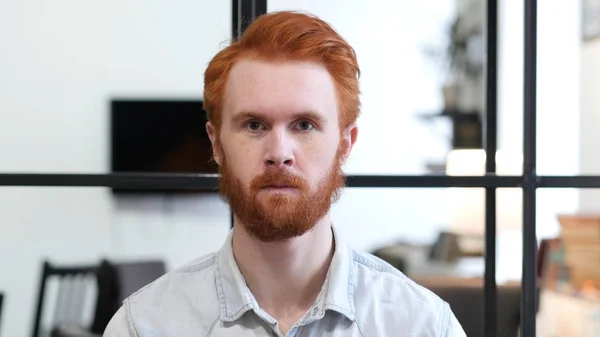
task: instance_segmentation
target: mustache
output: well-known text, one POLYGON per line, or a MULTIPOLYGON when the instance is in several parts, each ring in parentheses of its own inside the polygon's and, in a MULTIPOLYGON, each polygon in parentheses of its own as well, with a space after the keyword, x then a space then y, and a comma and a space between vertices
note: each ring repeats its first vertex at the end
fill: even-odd
POLYGON ((251 183, 251 188, 254 190, 258 190, 265 187, 270 186, 288 186, 293 188, 297 188, 303 190, 307 190, 308 186, 307 182, 302 178, 288 171, 284 170, 279 170, 275 171, 267 171, 259 176, 253 179, 251 183))

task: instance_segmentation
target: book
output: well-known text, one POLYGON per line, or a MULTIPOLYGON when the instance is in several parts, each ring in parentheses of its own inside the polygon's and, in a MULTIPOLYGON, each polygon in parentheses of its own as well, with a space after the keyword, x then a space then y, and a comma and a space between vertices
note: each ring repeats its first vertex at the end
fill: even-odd
POLYGON ((563 214, 558 216, 561 228, 559 236, 552 240, 547 240, 544 249, 544 259, 543 263, 544 271, 541 277, 541 283, 543 287, 562 293, 596 300, 600 300, 600 215, 563 214))
POLYGON ((561 232, 560 236, 565 239, 584 240, 600 240, 600 215, 582 214, 560 214, 558 217, 561 232))

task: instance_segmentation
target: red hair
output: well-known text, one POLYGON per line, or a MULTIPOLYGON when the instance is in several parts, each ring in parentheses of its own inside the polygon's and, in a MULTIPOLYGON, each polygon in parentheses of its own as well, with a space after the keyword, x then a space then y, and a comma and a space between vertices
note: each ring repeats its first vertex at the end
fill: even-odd
POLYGON ((261 59, 271 61, 315 61, 321 63, 327 68, 335 83, 338 102, 340 126, 342 130, 346 127, 355 122, 359 114, 360 108, 358 79, 360 75, 360 71, 354 49, 326 22, 312 15, 294 12, 275 12, 260 16, 250 25, 239 40, 233 42, 227 47, 216 54, 209 64, 204 75, 204 107, 208 114, 208 120, 214 124, 217 130, 220 130, 224 90, 230 71, 237 60, 244 57, 261 59))

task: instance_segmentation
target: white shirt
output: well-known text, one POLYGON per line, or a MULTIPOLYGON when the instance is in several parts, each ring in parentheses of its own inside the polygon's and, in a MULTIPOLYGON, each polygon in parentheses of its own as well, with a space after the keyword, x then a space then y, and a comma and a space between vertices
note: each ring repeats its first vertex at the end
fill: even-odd
MULTIPOLYGON (((291 327, 286 337, 381 337, 385 336, 404 337, 466 337, 465 333, 452 312, 448 304, 430 291, 412 281, 399 271, 379 258, 352 250, 340 240, 334 229, 335 250, 327 276, 320 293, 310 310, 291 327)), ((275 336, 282 337, 276 320, 261 308, 247 286, 233 256, 231 232, 218 252, 197 259, 167 274, 130 296, 111 320, 104 334, 105 337, 204 337, 275 336)))

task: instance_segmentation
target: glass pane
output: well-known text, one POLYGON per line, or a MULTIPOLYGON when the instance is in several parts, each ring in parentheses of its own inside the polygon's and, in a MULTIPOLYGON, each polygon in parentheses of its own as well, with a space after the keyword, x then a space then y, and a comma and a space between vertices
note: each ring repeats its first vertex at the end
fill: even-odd
POLYGON ((537 139, 538 161, 537 166, 539 175, 574 175, 578 173, 579 159, 580 153, 580 119, 583 113, 581 110, 580 71, 585 71, 580 68, 581 62, 581 18, 579 6, 574 2, 553 3, 545 2, 539 5, 538 34, 538 66, 537 70, 538 78, 538 100, 537 104, 538 114, 538 128, 537 139), (561 16, 561 27, 557 28, 556 21, 557 15, 561 16), (559 62, 562 66, 556 67, 559 62))
MULTIPOLYGON (((297 9, 315 14, 331 24, 355 49, 361 69, 361 98, 362 110, 358 122, 360 133, 345 172, 351 174, 420 174, 434 172, 443 172, 447 153, 452 147, 453 130, 450 118, 444 115, 443 84, 447 80, 445 47, 449 37, 450 26, 455 18, 456 6, 454 0, 437 1, 435 5, 424 2, 394 1, 304 1, 274 0, 268 2, 268 12, 297 9)), ((476 31, 481 23, 482 14, 476 10, 469 13, 476 31)), ((473 88, 475 99, 466 99, 468 105, 479 105, 479 91, 481 87, 476 84, 473 88)), ((475 49, 477 53, 477 34, 473 33, 475 49)))
POLYGON ((110 171, 111 139, 110 101, 115 98, 174 99, 201 99, 203 88, 203 72, 208 62, 231 36, 231 1, 184 1, 175 6, 162 2, 105 1, 88 4, 70 1, 51 4, 19 2, 4 3, 0 12, 0 36, 4 50, 0 64, 0 90, 3 94, 0 104, 0 172, 57 172, 102 173, 110 171))
MULTIPOLYGON (((596 133, 593 120, 596 115, 586 103, 586 91, 590 93, 588 100, 593 100, 598 89, 593 89, 595 76, 593 71, 598 58, 590 55, 586 61, 586 45, 582 45, 580 5, 573 2, 561 2, 545 1, 538 3, 537 84, 537 172, 541 175, 574 175, 587 170, 580 164, 588 157, 594 157, 590 151, 585 150, 584 137, 591 141, 596 133), (556 17, 561 17, 561 26, 556 25, 556 17)), ((500 1, 499 5, 498 86, 498 148, 506 153, 517 155, 522 154, 523 142, 524 38, 524 7, 522 1, 500 1)))
POLYGON ((581 174, 588 175, 600 175, 600 160, 597 149, 600 142, 600 132, 598 132, 600 125, 600 99, 597 94, 600 89, 600 39, 586 40, 582 43, 581 50, 580 104, 580 128, 579 132, 580 160, 580 168, 581 174))
POLYGON ((333 223, 347 242, 357 250, 372 253, 391 263, 410 277, 424 283, 433 282, 438 279, 471 281, 482 276, 484 268, 483 253, 483 226, 480 220, 482 212, 475 211, 470 203, 478 200, 478 192, 482 189, 421 189, 411 188, 403 189, 395 188, 383 189, 361 188, 350 188, 345 190, 342 199, 332 209, 333 223))

